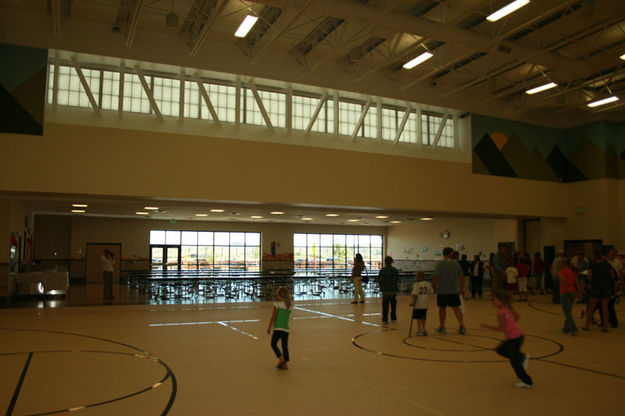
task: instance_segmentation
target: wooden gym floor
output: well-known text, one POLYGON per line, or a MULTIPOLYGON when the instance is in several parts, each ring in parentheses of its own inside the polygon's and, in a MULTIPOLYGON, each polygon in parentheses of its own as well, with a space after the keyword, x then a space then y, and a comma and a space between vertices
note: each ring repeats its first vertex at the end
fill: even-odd
MULTIPOLYGON (((351 305, 348 299, 297 301, 291 323, 290 370, 277 370, 266 330, 271 311, 271 302, 192 305, 124 305, 48 308, 9 308, 0 310, 0 361, 3 370, 0 376, 0 404, 8 415, 49 414, 104 415, 205 415, 377 415, 387 414, 434 415, 540 415, 625 414, 622 392, 625 388, 625 324, 605 335, 595 326, 575 337, 559 333, 564 319, 558 305, 551 304, 547 296, 535 296, 530 303, 515 302, 527 338, 523 350, 533 355, 528 371, 536 383, 532 389, 514 388, 515 377, 509 363, 492 352, 502 334, 479 329, 482 322, 494 324, 496 311, 488 299, 466 301, 466 335, 457 335, 457 320, 448 312, 447 335, 434 335, 439 315, 431 296, 427 325, 430 337, 408 337, 410 310, 407 297, 398 297, 398 321, 385 327, 381 324, 379 299, 371 298, 363 305, 351 305)), ((575 313, 578 323, 581 306, 575 304, 575 313)))

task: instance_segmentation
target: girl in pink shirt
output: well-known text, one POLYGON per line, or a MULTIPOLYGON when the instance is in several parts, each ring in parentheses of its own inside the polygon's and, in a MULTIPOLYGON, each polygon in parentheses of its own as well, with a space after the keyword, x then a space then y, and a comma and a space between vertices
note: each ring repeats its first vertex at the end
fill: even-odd
POLYGON ((513 309, 510 303, 510 298, 506 292, 502 291, 494 291, 492 303, 497 308, 498 326, 493 326, 482 323, 482 328, 503 332, 507 338, 494 350, 500 355, 509 359, 512 366, 519 380, 514 386, 524 388, 530 388, 533 384, 531 377, 527 374, 526 370, 529 365, 530 355, 522 353, 520 351, 524 338, 523 334, 517 324, 520 315, 513 309))

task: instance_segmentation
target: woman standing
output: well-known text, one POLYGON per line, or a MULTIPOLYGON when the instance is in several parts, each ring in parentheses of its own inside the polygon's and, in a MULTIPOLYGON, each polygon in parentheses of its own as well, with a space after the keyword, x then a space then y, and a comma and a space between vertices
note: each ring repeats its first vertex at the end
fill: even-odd
POLYGON ((534 256, 532 275, 536 278, 535 289, 541 294, 545 294, 543 276, 545 268, 546 267, 544 261, 542 260, 540 252, 536 252, 534 256))
POLYGON ((481 261, 479 255, 474 255, 474 261, 470 265, 471 287, 471 297, 474 298, 476 297, 476 292, 481 300, 482 297, 482 293, 484 270, 484 265, 481 261))
POLYGON ((365 298, 364 291, 362 288, 362 273, 365 269, 365 265, 361 254, 357 253, 354 260, 354 264, 351 275, 350 279, 354 286, 354 299, 351 303, 356 305, 359 301, 359 295, 360 297, 360 303, 365 303, 365 298))
POLYGON ((579 283, 577 273, 570 268, 568 259, 561 256, 558 274, 560 289, 560 298, 561 304, 565 317, 564 328, 561 330, 566 334, 577 335, 578 331, 571 312, 577 293, 581 297, 581 291, 579 291, 579 283))

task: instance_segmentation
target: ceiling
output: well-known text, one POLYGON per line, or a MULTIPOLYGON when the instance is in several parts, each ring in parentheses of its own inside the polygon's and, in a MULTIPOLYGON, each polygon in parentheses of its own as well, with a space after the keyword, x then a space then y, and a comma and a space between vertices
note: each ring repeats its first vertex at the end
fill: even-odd
POLYGON ((5 42, 229 73, 350 91, 561 127, 568 127, 598 120, 625 121, 625 61, 618 58, 625 52, 625 0, 536 0, 497 22, 489 22, 484 18, 512 0, 264 0, 251 2, 236 0, 50 0, 46 1, 0 0, 0 40, 5 42), (259 21, 243 40, 232 35, 247 13, 259 16, 259 21), (589 101, 611 95, 621 95, 621 102, 591 110, 586 105, 589 101), (411 70, 403 69, 401 64, 425 51, 430 51, 434 57, 411 70), (559 87, 531 96, 524 91, 550 81, 557 83, 559 87))
POLYGON ((261 203, 236 203, 220 202, 131 198, 89 195, 40 194, 35 193, 2 193, 0 199, 8 199, 22 206, 26 211, 42 215, 57 215, 81 217, 124 218, 159 220, 236 222, 285 223, 324 225, 373 226, 385 227, 419 221, 423 218, 432 218, 433 221, 440 220, 444 214, 440 213, 390 210, 352 207, 339 207, 267 204, 261 203), (83 209, 85 213, 71 213, 75 209, 83 209), (84 204, 88 207, 73 207, 72 204, 84 204), (139 212, 149 213, 147 215, 137 214, 139 212), (221 210, 224 212, 214 212, 210 210, 221 210), (157 209, 145 209, 151 207, 157 209))

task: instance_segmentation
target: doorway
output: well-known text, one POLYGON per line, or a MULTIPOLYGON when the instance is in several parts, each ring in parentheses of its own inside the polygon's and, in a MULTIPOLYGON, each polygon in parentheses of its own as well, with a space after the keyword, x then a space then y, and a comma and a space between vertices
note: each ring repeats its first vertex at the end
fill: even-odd
POLYGON ((150 262, 152 270, 180 270, 180 264, 181 260, 180 258, 181 250, 180 246, 166 246, 162 245, 158 246, 154 245, 150 247, 150 262))

